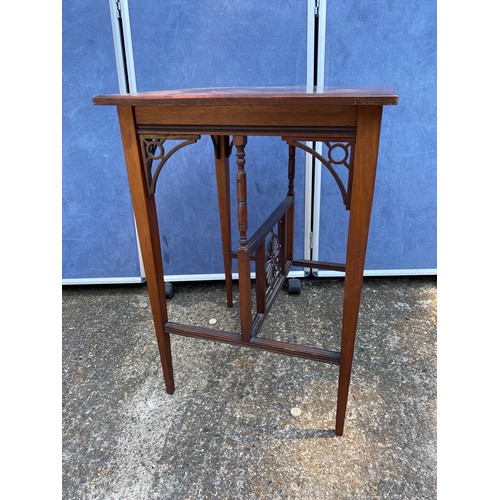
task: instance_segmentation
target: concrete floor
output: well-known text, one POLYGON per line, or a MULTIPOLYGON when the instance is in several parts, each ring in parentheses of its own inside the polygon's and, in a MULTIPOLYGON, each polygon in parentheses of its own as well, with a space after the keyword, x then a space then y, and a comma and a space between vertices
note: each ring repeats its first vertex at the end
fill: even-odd
MULTIPOLYGON (((432 278, 365 279, 344 437, 333 436, 338 368, 331 365, 178 336, 172 339, 176 393, 168 397, 164 387, 145 285, 86 287, 68 287, 63 290, 63 493, 64 499, 265 499, 436 498, 436 281, 432 278), (303 413, 294 418, 289 411, 297 406, 303 413)), ((302 295, 290 296, 282 290, 260 335, 338 350, 342 299, 342 281, 304 281, 302 295)), ((219 282, 202 284, 176 284, 174 298, 167 303, 172 321, 208 326, 211 318, 218 320, 214 328, 238 331, 237 309, 227 310, 223 285, 219 282)))

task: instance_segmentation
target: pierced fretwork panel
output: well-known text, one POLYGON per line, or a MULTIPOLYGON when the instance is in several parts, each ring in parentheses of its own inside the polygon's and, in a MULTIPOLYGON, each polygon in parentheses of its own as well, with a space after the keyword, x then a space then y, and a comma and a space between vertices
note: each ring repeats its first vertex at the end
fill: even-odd
POLYGON ((281 264, 281 254, 283 247, 280 241, 277 233, 272 229, 268 236, 266 244, 266 259, 265 263, 266 285, 267 288, 271 288, 282 273, 281 264))
POLYGON ((286 212, 279 220, 261 240, 256 250, 255 258, 256 262, 256 290, 257 312, 264 315, 272 303, 273 298, 281 287, 288 271, 290 262, 286 262, 286 212))
POLYGON ((171 156, 180 149, 188 145, 196 143, 200 139, 200 135, 168 134, 163 135, 139 135, 143 163, 143 167, 145 171, 149 196, 154 195, 156 187, 158 176, 162 168, 171 156))
POLYGON ((343 139, 345 138, 317 141, 323 143, 326 148, 326 154, 322 155, 302 142, 300 138, 282 138, 290 145, 294 146, 303 150, 312 155, 326 167, 333 177, 337 184, 341 193, 344 204, 348 211, 350 208, 350 202, 352 179, 354 164, 354 140, 343 139))

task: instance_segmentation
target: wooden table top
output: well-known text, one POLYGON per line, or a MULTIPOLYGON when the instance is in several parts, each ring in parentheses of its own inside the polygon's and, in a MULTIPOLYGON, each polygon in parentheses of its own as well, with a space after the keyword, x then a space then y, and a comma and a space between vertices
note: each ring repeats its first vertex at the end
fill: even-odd
POLYGON ((231 104, 254 105, 308 105, 314 104, 323 105, 397 105, 398 97, 393 88, 388 86, 338 87, 318 87, 295 86, 293 87, 258 87, 236 88, 206 88, 142 92, 138 93, 101 95, 94 97, 93 102, 97 105, 153 106, 184 104, 209 105, 231 104))

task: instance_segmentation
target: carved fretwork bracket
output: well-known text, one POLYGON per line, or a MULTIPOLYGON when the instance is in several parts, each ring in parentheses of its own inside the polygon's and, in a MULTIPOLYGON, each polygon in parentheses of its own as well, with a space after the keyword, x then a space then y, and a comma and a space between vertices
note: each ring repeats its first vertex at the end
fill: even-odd
POLYGON ((157 135, 145 135, 139 134, 144 171, 146 175, 148 194, 150 197, 154 195, 156 187, 158 176, 162 168, 171 156, 180 149, 188 145, 196 143, 200 139, 200 135, 171 134, 157 135), (165 148, 167 141, 182 141, 170 149, 165 148), (156 168, 153 173, 153 164, 157 162, 156 168))
POLYGON ((312 155, 326 167, 333 177, 339 187, 346 209, 350 210, 350 200, 351 194, 352 178, 354 167, 354 150, 355 144, 354 140, 346 138, 329 138, 316 142, 323 142, 328 151, 326 157, 320 154, 315 150, 303 143, 305 140, 293 137, 282 137, 288 144, 303 150, 312 155), (342 166, 347 169, 347 187, 345 184, 335 166, 342 166))

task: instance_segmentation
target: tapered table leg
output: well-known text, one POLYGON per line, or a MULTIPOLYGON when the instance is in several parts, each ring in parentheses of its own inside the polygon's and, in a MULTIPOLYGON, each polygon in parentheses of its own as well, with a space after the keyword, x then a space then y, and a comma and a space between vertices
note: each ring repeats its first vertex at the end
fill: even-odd
POLYGON ((164 332, 164 325, 168 319, 159 233, 155 201, 154 196, 149 196, 144 169, 142 168, 141 155, 138 138, 136 133, 133 109, 127 106, 118 106, 118 110, 122 139, 134 210, 150 300, 154 324, 167 393, 173 394, 175 389, 173 374, 170 340, 169 335, 164 332))
POLYGON ((372 204, 377 160, 382 110, 382 106, 359 106, 351 199, 346 260, 341 349, 335 434, 339 436, 343 434, 355 340, 366 250, 372 204))
POLYGON ((231 227, 230 204, 229 157, 228 159, 229 141, 229 136, 217 136, 215 143, 215 164, 217 183, 218 196, 222 243, 227 303, 228 308, 233 306, 232 282, 232 261, 230 253, 231 251, 231 227))

